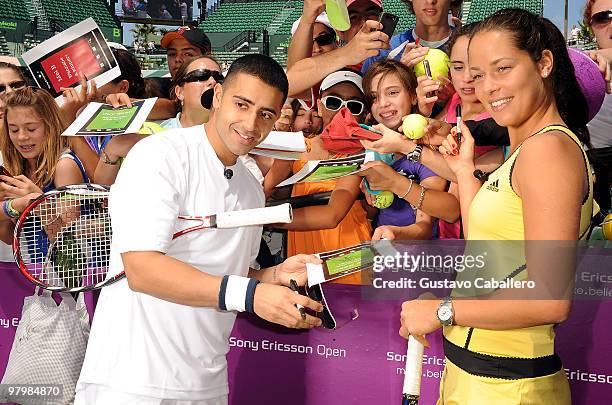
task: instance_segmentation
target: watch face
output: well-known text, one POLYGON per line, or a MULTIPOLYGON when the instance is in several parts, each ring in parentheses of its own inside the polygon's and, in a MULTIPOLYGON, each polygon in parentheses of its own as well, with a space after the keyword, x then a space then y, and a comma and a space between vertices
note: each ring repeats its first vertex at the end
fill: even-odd
POLYGON ((443 321, 446 321, 452 318, 452 312, 450 308, 446 306, 443 306, 438 309, 438 318, 443 321))

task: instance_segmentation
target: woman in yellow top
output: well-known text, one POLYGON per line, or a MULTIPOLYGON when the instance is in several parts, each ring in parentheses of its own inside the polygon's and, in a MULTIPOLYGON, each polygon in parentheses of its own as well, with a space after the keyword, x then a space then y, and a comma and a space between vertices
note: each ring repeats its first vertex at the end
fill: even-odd
MULTIPOLYGON (((462 141, 458 143, 455 131, 444 142, 440 150, 458 181, 464 231, 469 244, 476 240, 575 241, 587 233, 592 209, 592 180, 582 145, 588 142, 586 101, 579 88, 562 34, 549 20, 519 9, 506 9, 496 13, 482 22, 472 36, 469 48, 469 61, 477 96, 498 124, 509 128, 511 156, 482 183, 474 177, 474 142, 466 126, 462 126, 462 141)), ((571 305, 571 296, 551 296, 541 300, 525 291, 530 300, 513 300, 509 288, 489 292, 489 300, 454 298, 408 301, 402 307, 400 335, 407 337, 410 333, 420 338, 444 325, 445 372, 441 382, 439 404, 570 404, 571 400, 568 381, 560 361, 554 350, 554 325, 567 319, 571 305)), ((520 255, 499 255, 493 265, 486 269, 497 279, 529 280, 546 284, 548 278, 571 278, 572 274, 560 274, 549 263, 557 257, 542 255, 543 244, 520 255)))

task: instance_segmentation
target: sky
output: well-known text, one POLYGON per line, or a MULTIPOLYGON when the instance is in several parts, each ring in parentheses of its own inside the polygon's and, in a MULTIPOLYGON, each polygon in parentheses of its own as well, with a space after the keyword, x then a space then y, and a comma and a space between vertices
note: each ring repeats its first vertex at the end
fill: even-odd
MULTIPOLYGON (((548 18, 556 24, 562 32, 563 31, 564 9, 564 0, 544 0, 544 16, 548 18)), ((568 7, 569 15, 568 30, 571 30, 572 26, 574 25, 578 26, 578 21, 582 20, 582 13, 587 0, 568 0, 568 7)))

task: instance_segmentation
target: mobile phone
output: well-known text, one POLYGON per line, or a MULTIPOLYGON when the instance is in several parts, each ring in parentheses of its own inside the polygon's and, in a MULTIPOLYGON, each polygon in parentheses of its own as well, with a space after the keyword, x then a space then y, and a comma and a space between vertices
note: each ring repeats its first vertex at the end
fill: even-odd
POLYGON ((9 177, 13 177, 7 169, 2 165, 0 165, 0 175, 3 175, 9 177))
POLYGON ((381 12, 379 17, 378 22, 382 24, 382 28, 381 31, 388 35, 390 39, 395 31, 397 24, 399 21, 399 17, 393 14, 385 12, 381 12))

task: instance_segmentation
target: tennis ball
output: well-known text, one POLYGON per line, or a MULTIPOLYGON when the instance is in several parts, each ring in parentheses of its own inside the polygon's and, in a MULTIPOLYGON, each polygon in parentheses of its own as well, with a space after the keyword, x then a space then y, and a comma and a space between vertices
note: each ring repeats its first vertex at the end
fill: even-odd
POLYGON ((388 191, 383 191, 378 194, 372 196, 373 198, 373 204, 376 208, 383 209, 387 208, 391 206, 394 200, 394 195, 392 192, 388 191))
POLYGON ((406 116, 403 122, 402 127, 402 131, 406 137, 410 139, 415 140, 422 138, 425 134, 425 129, 429 123, 426 118, 419 114, 411 114, 406 116))
POLYGON ((608 214, 605 218, 602 224, 602 231, 605 239, 608 240, 612 240, 612 214, 608 214))
POLYGON ((160 125, 154 122, 145 121, 142 126, 138 132, 139 134, 148 135, 158 133, 167 130, 160 125))
MULTIPOLYGON (((439 77, 443 76, 449 78, 449 73, 450 59, 446 53, 438 49, 430 49, 427 54, 425 58, 429 63, 433 80, 438 80, 439 77)), ((425 68, 423 62, 421 62, 414 66, 414 72, 417 77, 422 76, 426 74, 425 68)))

